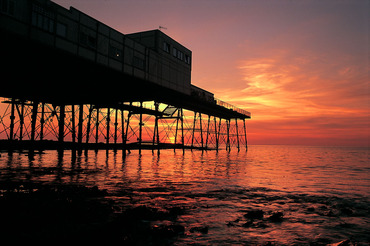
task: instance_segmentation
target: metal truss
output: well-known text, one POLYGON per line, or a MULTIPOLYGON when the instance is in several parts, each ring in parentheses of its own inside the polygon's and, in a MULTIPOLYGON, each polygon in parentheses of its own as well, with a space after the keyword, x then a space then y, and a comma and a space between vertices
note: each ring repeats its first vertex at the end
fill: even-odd
POLYGON ((46 140, 58 143, 63 149, 67 145, 77 148, 99 148, 103 146, 107 148, 138 149, 147 148, 156 149, 165 148, 199 149, 206 150, 213 149, 217 150, 224 148, 229 151, 233 145, 240 151, 242 145, 247 147, 247 136, 245 119, 225 119, 188 110, 157 102, 136 102, 124 103, 110 107, 102 105, 83 104, 73 105, 58 105, 49 103, 11 98, 2 98, 0 105, 0 140, 7 140, 13 142, 41 142, 46 140))

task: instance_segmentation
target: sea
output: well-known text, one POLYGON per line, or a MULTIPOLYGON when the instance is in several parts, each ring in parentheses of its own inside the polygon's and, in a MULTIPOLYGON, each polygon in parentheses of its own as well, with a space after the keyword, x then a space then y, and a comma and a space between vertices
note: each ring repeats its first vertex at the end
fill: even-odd
POLYGON ((82 186, 104 191, 104 199, 109 201, 116 215, 134 208, 140 208, 145 212, 164 212, 172 211, 176 215, 171 217, 151 216, 151 218, 141 218, 153 228, 165 228, 173 233, 168 236, 169 240, 160 245, 328 245, 342 242, 342 245, 370 245, 370 150, 365 147, 340 147, 252 145, 247 150, 232 148, 230 152, 223 149, 218 151, 184 150, 143 150, 140 155, 136 149, 124 156, 120 150, 92 150, 79 152, 68 150, 63 151, 47 150, 31 154, 27 151, 0 152, 0 199, 7 191, 6 184, 17 183, 47 185, 53 184, 82 186), (169 226, 175 224, 181 229, 176 230, 169 226))

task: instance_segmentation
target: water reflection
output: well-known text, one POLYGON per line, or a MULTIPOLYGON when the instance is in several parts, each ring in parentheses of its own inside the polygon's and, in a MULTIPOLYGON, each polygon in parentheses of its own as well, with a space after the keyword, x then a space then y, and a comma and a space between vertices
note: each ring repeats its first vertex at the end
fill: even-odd
POLYGON ((116 179, 124 180, 147 181, 138 185, 150 185, 165 179, 178 182, 195 182, 207 183, 214 179, 219 186, 231 184, 246 186, 261 187, 300 192, 334 192, 353 193, 353 190, 364 195, 369 195, 368 177, 369 169, 366 164, 370 160, 366 151, 349 151, 353 158, 345 156, 348 154, 335 150, 330 151, 317 149, 296 149, 287 151, 282 148, 253 147, 249 152, 230 152, 198 151, 182 153, 175 153, 171 150, 162 150, 160 155, 153 154, 149 151, 144 151, 142 155, 135 153, 124 155, 119 151, 79 151, 69 150, 61 151, 25 152, 7 152, 2 154, 1 161, 2 176, 12 173, 15 177, 28 172, 27 178, 36 181, 41 180, 49 182, 56 182, 71 176, 76 183, 83 179, 95 182, 97 186, 114 190, 114 186, 107 185, 107 180, 116 179))
MULTIPOLYGON (((143 150, 141 155, 135 152, 125 155, 118 151, 54 151, 1 153, 0 162, 0 184, 17 181, 38 184, 76 184, 108 191, 106 198, 115 201, 115 211, 124 211, 129 207, 143 206, 148 209, 147 213, 154 211, 177 211, 175 220, 185 228, 184 236, 177 238, 176 244, 185 245, 194 243, 209 244, 236 244, 241 243, 262 244, 268 242, 280 244, 297 244, 306 242, 323 244, 351 238, 359 242, 368 242, 369 238, 366 233, 370 220, 367 212, 369 208, 369 168, 366 164, 369 160, 369 152, 364 149, 354 149, 306 148, 275 146, 251 146, 248 152, 185 151, 185 154, 171 150, 161 150, 161 155, 143 150), (260 215, 253 217, 254 210, 260 215)), ((162 228, 164 222, 157 221, 156 228, 162 228)))

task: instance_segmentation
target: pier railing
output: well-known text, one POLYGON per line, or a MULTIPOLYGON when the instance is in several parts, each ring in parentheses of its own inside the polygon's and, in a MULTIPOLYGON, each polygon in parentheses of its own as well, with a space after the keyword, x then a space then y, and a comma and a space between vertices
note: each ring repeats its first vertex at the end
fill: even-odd
POLYGON ((215 101, 217 105, 224 107, 237 112, 241 114, 248 115, 246 116, 251 117, 251 113, 245 110, 239 108, 233 105, 216 98, 215 97, 215 101))

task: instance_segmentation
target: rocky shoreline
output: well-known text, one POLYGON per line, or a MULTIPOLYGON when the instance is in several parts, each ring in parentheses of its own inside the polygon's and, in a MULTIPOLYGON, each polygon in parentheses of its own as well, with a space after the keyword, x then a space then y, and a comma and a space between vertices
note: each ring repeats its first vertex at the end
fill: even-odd
POLYGON ((177 215, 183 212, 182 208, 176 208, 160 211, 158 209, 142 206, 123 208, 123 212, 116 213, 114 201, 110 199, 108 193, 95 187, 88 187, 79 185, 51 184, 39 184, 19 182, 0 183, 0 199, 1 237, 3 242, 17 243, 70 242, 97 243, 121 242, 125 245, 170 245, 175 237, 184 234, 185 227, 176 222, 177 215))
MULTIPOLYGON (((26 243, 48 243, 52 242, 65 243, 102 243, 106 244, 119 243, 123 245, 173 245, 180 238, 192 234, 208 234, 209 226, 205 225, 189 227, 179 220, 178 217, 187 213, 191 208, 177 206, 158 208, 152 206, 136 204, 126 205, 118 204, 106 190, 102 190, 95 186, 90 187, 74 184, 65 184, 4 181, 0 181, 0 222, 2 230, 0 232, 2 242, 15 244, 26 243)), ((269 212, 258 209, 252 209, 244 212, 243 216, 227 223, 226 227, 259 228, 266 228, 270 224, 283 223, 285 219, 283 211, 269 212)), ((357 244, 349 240, 344 240, 331 245, 350 246, 357 244)), ((330 245, 329 242, 315 242, 307 245, 330 245)), ((266 242, 261 245, 276 245, 272 242, 266 242)))

